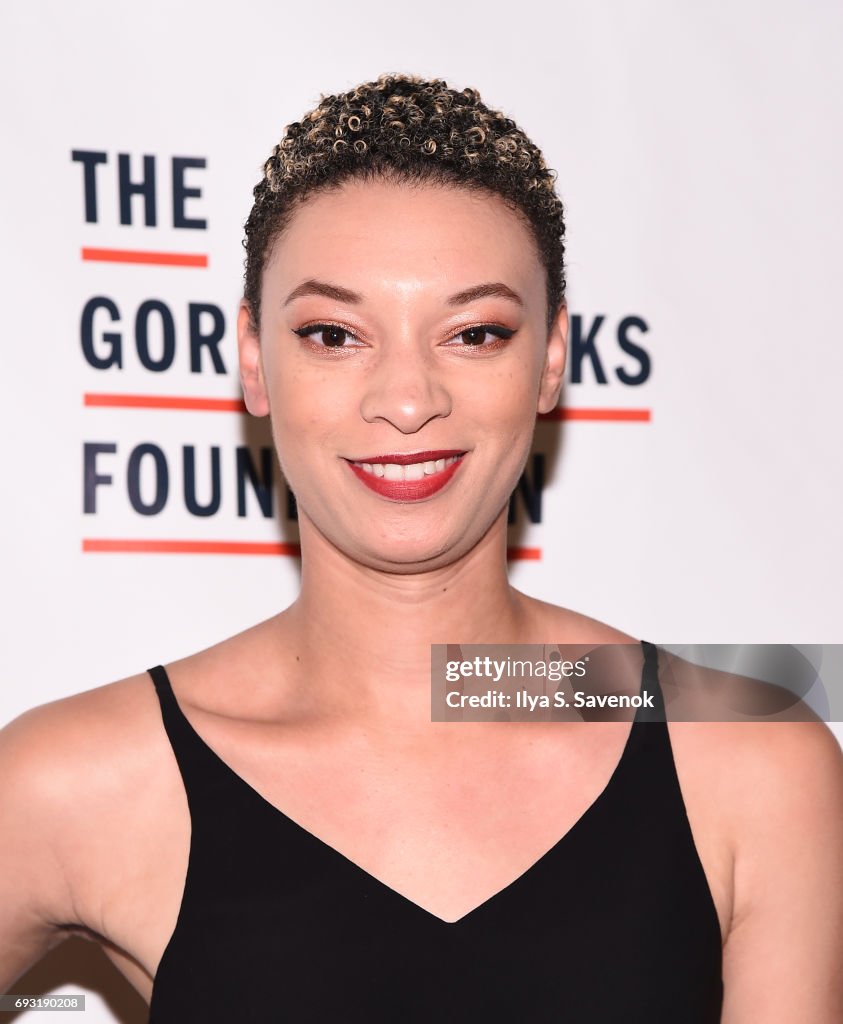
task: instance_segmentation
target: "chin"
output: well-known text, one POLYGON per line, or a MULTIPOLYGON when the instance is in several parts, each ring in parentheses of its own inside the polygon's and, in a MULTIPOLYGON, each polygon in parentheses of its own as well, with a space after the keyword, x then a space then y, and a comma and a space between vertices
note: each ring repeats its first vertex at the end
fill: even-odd
POLYGON ((457 561, 465 552, 452 541, 414 540, 410 541, 391 538, 379 544, 371 541, 358 547, 354 559, 374 569, 401 574, 411 574, 442 567, 457 561))

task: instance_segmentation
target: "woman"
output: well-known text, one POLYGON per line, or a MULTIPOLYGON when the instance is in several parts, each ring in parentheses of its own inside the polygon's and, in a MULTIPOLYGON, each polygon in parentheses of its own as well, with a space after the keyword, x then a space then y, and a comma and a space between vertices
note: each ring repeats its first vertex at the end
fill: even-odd
MULTIPOLYGON (((476 93, 406 76, 384 76, 345 95, 329 97, 285 134, 266 166, 247 225, 246 293, 239 314, 240 370, 248 410, 270 418, 281 467, 298 503, 303 582, 297 601, 269 620, 181 661, 35 709, 2 730, 4 846, 0 886, 0 988, 72 931, 90 935, 151 1002, 151 1021, 415 1021, 451 1020, 829 1023, 843 1012, 840 972, 843 827, 840 750, 824 725, 799 723, 764 729, 720 724, 431 722, 430 644, 636 644, 622 631, 515 591, 506 575, 506 510, 530 448, 536 414, 555 408, 562 380, 567 338, 561 206, 540 152, 511 121, 484 106, 476 93)), ((643 688, 659 693, 656 649, 641 644, 633 666, 643 688)))

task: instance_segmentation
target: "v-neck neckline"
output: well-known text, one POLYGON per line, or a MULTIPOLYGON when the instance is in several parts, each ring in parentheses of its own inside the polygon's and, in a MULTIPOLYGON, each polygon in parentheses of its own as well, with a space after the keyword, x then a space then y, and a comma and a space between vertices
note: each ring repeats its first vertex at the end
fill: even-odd
MULTIPOLYGON (((380 891, 392 898, 396 897, 412 911, 418 912, 440 925, 455 928, 468 922, 524 884, 589 820, 604 801, 631 755, 635 735, 640 722, 641 706, 637 709, 625 739, 619 759, 605 784, 593 800, 575 820, 562 836, 510 881, 453 921, 449 921, 432 912, 370 872, 330 843, 323 839, 275 805, 256 788, 232 768, 201 736, 182 709, 175 695, 165 666, 160 665, 175 713, 197 743, 235 782, 249 792, 278 820, 292 828, 327 854, 336 858, 349 870, 359 875, 380 891)), ((646 649, 642 641, 643 656, 639 694, 644 692, 647 664, 646 649)))

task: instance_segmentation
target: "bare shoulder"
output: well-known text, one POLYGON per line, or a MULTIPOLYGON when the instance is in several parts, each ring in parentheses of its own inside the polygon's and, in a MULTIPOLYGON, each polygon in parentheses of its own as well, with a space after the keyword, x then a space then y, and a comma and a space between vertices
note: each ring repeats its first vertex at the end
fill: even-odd
POLYGON ((0 730, 0 830, 5 838, 0 851, 0 903, 5 907, 0 932, 0 989, 11 981, 72 932, 100 931, 90 882, 115 853, 107 848, 143 799, 127 800, 128 794, 144 793, 143 773, 155 773, 159 742, 153 724, 155 694, 148 676, 143 674, 37 706, 18 716, 0 730))
POLYGON ((144 674, 48 702, 26 711, 0 729, 0 759, 3 765, 4 793, 7 799, 22 791, 46 805, 54 801, 57 810, 66 805, 71 787, 80 790, 80 774, 90 769, 95 774, 101 773, 109 751, 120 747, 119 739, 137 718, 132 712, 146 703, 139 699, 144 677, 150 678, 144 674))
POLYGON ((776 816, 787 818, 792 814, 804 822, 814 819, 819 823, 831 807, 843 823, 843 753, 835 736, 823 721, 748 721, 670 722, 671 741, 681 760, 696 763, 717 790, 721 813, 734 819, 737 833, 747 836, 756 828, 764 829, 776 816))
POLYGON ((835 822, 843 827, 843 754, 837 739, 825 723, 790 690, 737 674, 700 667, 660 651, 660 677, 678 767, 708 780, 708 788, 717 790, 718 816, 729 823, 735 849, 736 880, 740 857, 744 865, 770 841, 779 841, 775 830, 796 826, 813 833, 834 826, 823 817, 833 811, 835 822))
POLYGON ((832 811, 843 827, 843 753, 834 734, 792 690, 731 672, 700 667, 660 649, 659 673, 678 770, 716 795, 717 817, 726 824, 734 846, 737 879, 739 857, 744 863, 769 841, 779 842, 775 830, 787 827, 788 821, 811 832, 826 827, 824 816, 832 811))
POLYGON ((787 842, 784 831, 799 834, 801 841, 820 841, 834 832, 843 840, 843 753, 835 736, 824 722, 817 721, 712 723, 702 737, 707 738, 711 755, 726 759, 732 783, 723 790, 739 823, 744 852, 763 851, 765 844, 787 842))
MULTIPOLYGON (((43 828, 56 831, 51 821, 58 820, 60 826, 76 820, 83 802, 86 812, 119 812, 119 795, 131 791, 139 800, 155 778, 156 765, 172 768, 161 752, 172 752, 162 724, 160 705, 150 673, 142 672, 31 708, 0 729, 0 772, 5 800, 32 800, 45 809, 52 808, 55 813, 44 820, 43 828)), ((261 637, 269 631, 264 623, 173 663, 180 679, 186 684, 189 698, 201 706, 206 699, 212 703, 216 687, 229 680, 234 667, 247 672, 261 637)))
POLYGON ((166 740, 161 731, 154 688, 149 673, 143 672, 127 678, 36 706, 15 718, 0 731, 0 771, 4 805, 28 806, 30 822, 37 836, 60 848, 64 836, 75 831, 75 823, 93 813, 112 814, 116 811, 115 800, 126 785, 150 769, 166 740))
POLYGON ((10 770, 4 774, 10 788, 31 787, 46 799, 53 797, 64 800, 69 794, 69 789, 79 787, 80 773, 102 774, 111 754, 127 761, 132 758, 133 742, 148 728, 154 703, 154 688, 147 671, 127 678, 38 705, 23 713, 0 730, 0 756, 10 770))

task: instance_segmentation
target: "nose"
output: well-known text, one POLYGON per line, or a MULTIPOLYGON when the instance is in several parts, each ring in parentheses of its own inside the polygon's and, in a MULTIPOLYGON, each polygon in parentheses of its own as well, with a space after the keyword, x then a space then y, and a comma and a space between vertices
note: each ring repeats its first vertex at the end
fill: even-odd
POLYGON ((420 430, 431 420, 448 416, 452 409, 452 397, 443 377, 443 370, 435 365, 435 357, 410 339, 402 339, 401 343, 385 344, 382 348, 375 366, 370 369, 361 403, 361 414, 367 422, 386 421, 405 434, 411 434, 420 430))

